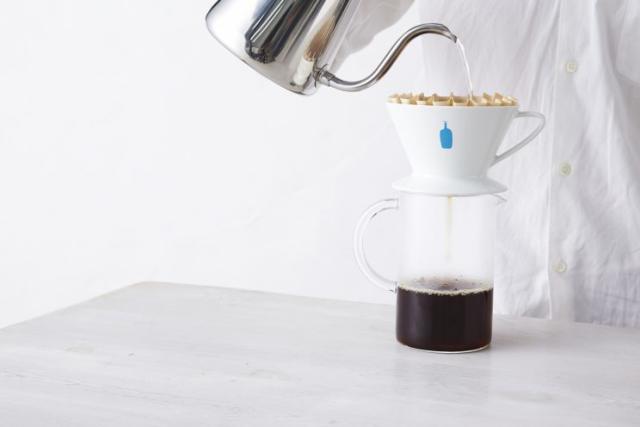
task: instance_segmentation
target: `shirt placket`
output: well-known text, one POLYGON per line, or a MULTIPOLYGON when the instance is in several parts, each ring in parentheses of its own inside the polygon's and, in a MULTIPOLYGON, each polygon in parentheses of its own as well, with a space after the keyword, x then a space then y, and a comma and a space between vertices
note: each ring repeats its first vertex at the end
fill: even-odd
POLYGON ((557 53, 554 71, 556 75, 555 83, 553 117, 553 140, 551 164, 549 219, 549 253, 548 266, 551 318, 573 320, 575 311, 575 292, 574 283, 569 279, 573 274, 572 269, 575 265, 569 236, 572 231, 572 198, 570 193, 575 188, 576 172, 580 167, 574 155, 576 147, 580 144, 581 121, 578 91, 579 87, 578 79, 581 73, 587 72, 581 59, 580 47, 584 41, 586 24, 580 20, 585 18, 575 11, 581 10, 580 0, 562 0, 560 4, 557 53))

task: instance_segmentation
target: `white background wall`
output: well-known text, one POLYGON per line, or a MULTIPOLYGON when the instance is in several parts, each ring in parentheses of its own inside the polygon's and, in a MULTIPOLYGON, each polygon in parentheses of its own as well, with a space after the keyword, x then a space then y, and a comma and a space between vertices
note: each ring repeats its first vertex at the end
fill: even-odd
MULTIPOLYGON (((206 31, 203 18, 213 0, 111 0, 0 2, 0 326, 54 310, 138 281, 155 280, 245 288, 361 301, 390 302, 392 297, 368 285, 355 266, 351 248, 352 230, 360 211, 379 198, 392 195, 391 182, 409 172, 384 107, 386 95, 394 91, 420 88, 420 48, 412 45, 381 85, 359 94, 343 94, 326 88, 308 99, 291 94, 263 79, 219 46, 206 31)), ((399 33, 420 20, 412 9, 399 24, 375 39, 373 44, 342 67, 342 75, 354 79, 368 72, 399 33)), ((394 274, 394 221, 391 215, 371 230, 371 257, 384 273, 394 274)))

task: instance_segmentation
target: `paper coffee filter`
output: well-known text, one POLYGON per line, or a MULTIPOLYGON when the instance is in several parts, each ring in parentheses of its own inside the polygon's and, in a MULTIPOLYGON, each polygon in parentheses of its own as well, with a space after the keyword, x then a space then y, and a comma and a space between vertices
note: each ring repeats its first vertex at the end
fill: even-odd
POLYGON ((392 95, 388 98, 388 102, 399 104, 415 105, 438 106, 517 106, 518 102, 515 97, 507 96, 497 93, 492 94, 484 93, 480 96, 457 95, 451 94, 442 96, 435 93, 426 97, 423 93, 414 94, 412 93, 397 93, 392 95))

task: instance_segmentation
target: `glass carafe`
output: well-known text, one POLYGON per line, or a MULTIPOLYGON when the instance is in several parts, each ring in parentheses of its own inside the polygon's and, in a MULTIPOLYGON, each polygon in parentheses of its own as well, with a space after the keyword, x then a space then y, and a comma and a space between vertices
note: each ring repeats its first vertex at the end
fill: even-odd
POLYGON ((411 347, 444 352, 459 352, 479 350, 488 346, 491 339, 495 226, 497 205, 504 199, 495 195, 458 197, 434 196, 417 193, 401 192, 399 198, 381 200, 370 207, 362 214, 355 233, 355 253, 358 264, 364 274, 373 284, 397 294, 396 338, 402 343, 411 347), (396 280, 387 279, 373 269, 366 258, 363 239, 367 226, 376 215, 387 210, 399 211, 402 222, 399 275, 396 280))

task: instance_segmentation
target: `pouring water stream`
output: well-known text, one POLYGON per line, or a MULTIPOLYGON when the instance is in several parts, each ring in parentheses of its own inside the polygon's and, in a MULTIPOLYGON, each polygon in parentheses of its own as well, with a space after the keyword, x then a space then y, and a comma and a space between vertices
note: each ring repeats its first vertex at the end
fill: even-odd
POLYGON ((471 78, 470 67, 467 58, 465 49, 462 43, 458 37, 456 44, 461 58, 464 64, 466 76, 468 92, 469 99, 471 100, 473 96, 473 86, 471 78))

